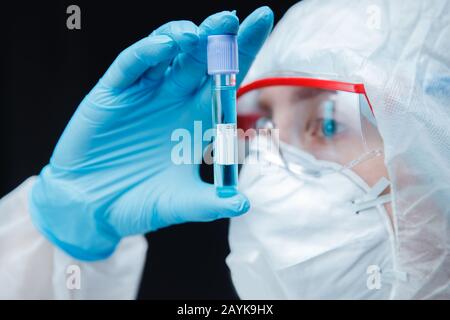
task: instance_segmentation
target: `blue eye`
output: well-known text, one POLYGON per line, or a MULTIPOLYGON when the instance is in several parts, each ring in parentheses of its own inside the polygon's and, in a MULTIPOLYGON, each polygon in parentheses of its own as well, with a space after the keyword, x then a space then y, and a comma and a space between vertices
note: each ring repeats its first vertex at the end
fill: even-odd
POLYGON ((323 119, 322 122, 321 128, 323 136, 327 137, 331 137, 336 134, 337 130, 337 125, 335 120, 333 119, 323 119))
POLYGON ((334 119, 335 105, 334 101, 330 100, 329 100, 324 103, 323 108, 323 119, 321 119, 321 132, 324 137, 328 137, 329 138, 335 135, 337 128, 337 124, 335 120, 334 119))

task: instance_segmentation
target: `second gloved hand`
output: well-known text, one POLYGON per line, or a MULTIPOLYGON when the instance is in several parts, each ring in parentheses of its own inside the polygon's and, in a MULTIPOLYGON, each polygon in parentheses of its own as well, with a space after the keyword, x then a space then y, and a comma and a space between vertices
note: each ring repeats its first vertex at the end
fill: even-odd
MULTIPOLYGON (((240 26, 235 13, 223 12, 210 16, 198 27, 190 21, 176 21, 165 24, 121 53, 98 83, 80 104, 61 137, 47 166, 42 170, 30 196, 30 208, 33 221, 48 239, 74 257, 83 260, 95 260, 109 257, 122 237, 135 234, 140 234, 170 225, 190 221, 206 221, 239 215, 247 211, 249 207, 248 199, 241 195, 223 199, 216 196, 214 187, 201 181, 197 165, 175 165, 170 157, 175 143, 170 140, 175 129, 184 129, 193 134, 194 121, 201 121, 204 130, 211 127, 210 83, 206 74, 206 37, 212 34, 238 34, 240 67, 239 81, 242 79, 270 31, 273 23, 273 16, 270 8, 264 7, 252 13, 240 26)), ((202 154, 194 153, 193 158, 198 159, 202 154)))

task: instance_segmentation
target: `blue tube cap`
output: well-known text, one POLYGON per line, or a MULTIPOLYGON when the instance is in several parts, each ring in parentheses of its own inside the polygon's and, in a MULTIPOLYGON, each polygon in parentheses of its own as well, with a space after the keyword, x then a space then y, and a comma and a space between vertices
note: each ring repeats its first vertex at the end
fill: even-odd
POLYGON ((236 35, 213 35, 209 36, 208 35, 207 52, 208 75, 221 74, 235 74, 239 72, 238 57, 238 50, 237 39, 236 35))

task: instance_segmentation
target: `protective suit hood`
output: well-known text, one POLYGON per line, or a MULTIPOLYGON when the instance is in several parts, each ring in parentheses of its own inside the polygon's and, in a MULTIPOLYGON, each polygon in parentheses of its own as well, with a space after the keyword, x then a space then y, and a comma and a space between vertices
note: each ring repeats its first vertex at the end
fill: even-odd
POLYGON ((311 74, 317 77, 363 83, 372 106, 384 144, 385 161, 391 182, 392 203, 395 234, 395 268, 407 274, 407 280, 397 280, 393 287, 393 299, 450 298, 450 212, 448 203, 450 198, 450 104, 450 2, 443 0, 427 1, 354 1, 350 0, 328 1, 311 1, 305 0, 292 7, 285 15, 261 50, 245 80, 244 84, 273 73, 292 71, 311 74))

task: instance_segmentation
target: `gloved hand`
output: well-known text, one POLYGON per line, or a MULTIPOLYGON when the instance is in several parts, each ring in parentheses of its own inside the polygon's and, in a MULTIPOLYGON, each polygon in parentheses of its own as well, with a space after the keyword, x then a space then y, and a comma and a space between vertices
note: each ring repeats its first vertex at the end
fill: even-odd
MULTIPOLYGON (((228 198, 216 197, 214 186, 201 182, 198 164, 174 164, 171 159, 172 148, 177 143, 170 140, 175 129, 184 128, 193 134, 194 121, 202 121, 203 131, 211 127, 211 107, 210 82, 206 72, 206 37, 212 34, 238 34, 240 69, 238 80, 242 79, 269 33, 273 24, 273 13, 268 7, 262 7, 253 12, 239 27, 239 20, 233 12, 222 12, 209 17, 198 27, 190 21, 176 21, 165 24, 146 37, 123 51, 88 95, 83 100, 64 131, 47 166, 42 171, 30 194, 30 209, 33 222, 48 239, 74 257, 83 260, 95 260, 105 258, 111 254, 122 237, 135 234, 140 234, 174 224, 190 221, 209 221, 220 218, 235 216, 246 212, 249 208, 248 200, 241 194, 228 198)), ((201 151, 194 148, 193 158, 198 159, 202 156, 201 151)))

